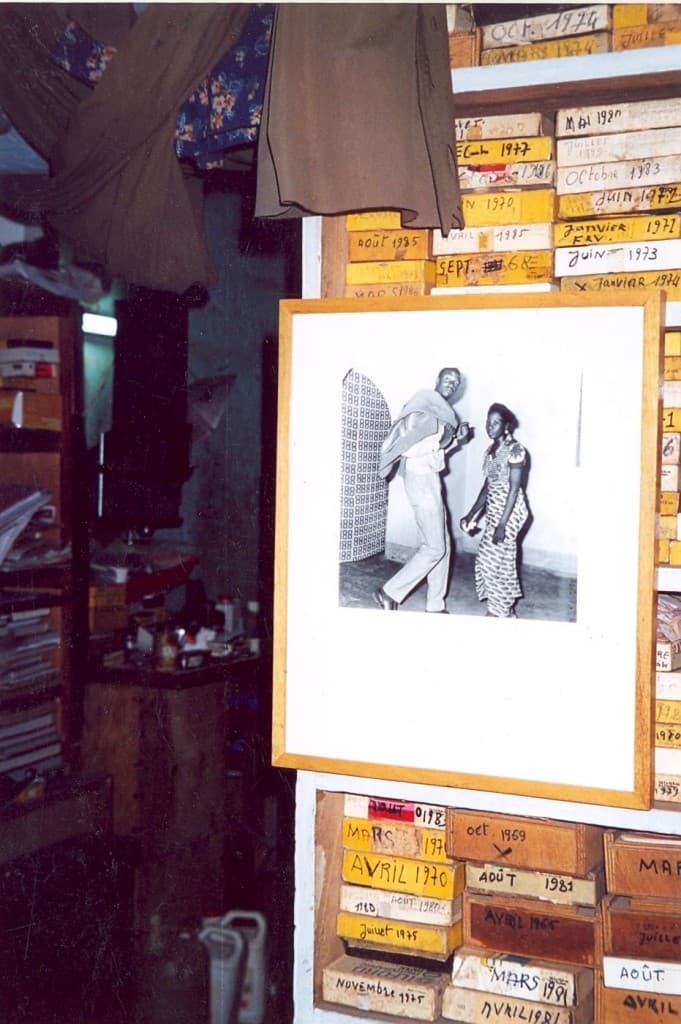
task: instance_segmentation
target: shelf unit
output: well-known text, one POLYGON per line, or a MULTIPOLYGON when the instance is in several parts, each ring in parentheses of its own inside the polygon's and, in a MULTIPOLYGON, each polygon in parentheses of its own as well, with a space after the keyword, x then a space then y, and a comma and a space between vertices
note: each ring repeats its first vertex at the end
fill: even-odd
POLYGON ((37 341, 49 341, 59 352, 59 378, 62 407, 61 431, 37 430, 7 426, 0 427, 0 478, 6 482, 14 482, 46 490, 56 510, 55 524, 43 529, 43 536, 59 549, 71 545, 67 563, 8 569, 6 563, 0 574, 0 587, 3 592, 2 611, 43 607, 49 608, 48 626, 59 633, 59 641, 50 657, 53 665, 59 669, 58 681, 46 689, 28 687, 19 694, 4 693, 0 682, 0 712, 19 712, 55 695, 60 698, 59 730, 65 764, 69 767, 76 767, 76 747, 82 713, 82 697, 77 691, 83 647, 86 604, 79 596, 84 592, 83 583, 84 522, 77 512, 78 493, 75 468, 82 448, 82 423, 78 402, 81 381, 78 324, 74 316, 0 316, 0 338, 22 340, 28 346, 37 341))
MULTIPOLYGON (((426 803, 590 823, 611 827, 681 835, 681 805, 657 805, 648 812, 481 792, 298 771, 296 813, 294 1024, 348 1024, 358 1016, 354 1011, 314 1004, 315 974, 319 978, 319 964, 315 965, 315 909, 326 894, 315 890, 315 812, 317 791, 351 792, 426 803)), ((658 48, 497 66, 456 69, 451 73, 456 115, 463 117, 539 110, 550 114, 559 108, 675 96, 681 92, 681 46, 658 48)), ((303 298, 342 296, 345 232, 345 217, 306 218, 303 227, 303 298)), ((658 568, 657 589, 681 589, 681 570, 658 568)), ((681 325, 681 302, 667 303, 667 327, 681 325)))

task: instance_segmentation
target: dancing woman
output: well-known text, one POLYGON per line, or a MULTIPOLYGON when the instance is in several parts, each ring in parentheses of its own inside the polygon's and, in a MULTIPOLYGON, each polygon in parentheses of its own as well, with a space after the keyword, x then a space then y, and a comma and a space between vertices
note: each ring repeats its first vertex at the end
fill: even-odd
POLYGON ((528 509, 522 485, 523 474, 528 458, 526 450, 513 436, 518 423, 515 415, 502 403, 494 403, 489 407, 486 423, 486 431, 492 442, 485 453, 483 468, 485 479, 479 495, 468 513, 460 522, 461 528, 468 533, 475 522, 484 512, 486 520, 484 530, 475 561, 475 585, 479 601, 487 600, 487 615, 497 617, 515 617, 515 602, 523 595, 517 569, 518 547, 518 536, 528 517, 528 509))

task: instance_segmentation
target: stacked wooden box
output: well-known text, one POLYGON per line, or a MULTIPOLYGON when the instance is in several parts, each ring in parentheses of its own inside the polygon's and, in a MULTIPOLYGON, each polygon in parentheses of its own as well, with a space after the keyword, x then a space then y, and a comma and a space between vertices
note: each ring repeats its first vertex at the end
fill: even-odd
POLYGON ((625 3, 612 5, 612 48, 616 51, 681 44, 681 5, 676 3, 662 3, 652 4, 625 3))
POLYGON ((555 230, 555 276, 561 279, 561 288, 566 291, 617 290, 644 287, 665 289, 668 298, 681 298, 681 97, 657 100, 557 110, 555 127, 557 167, 558 219, 555 230))
POLYGON ((666 330, 664 337, 664 371, 660 482, 656 525, 657 541, 657 562, 661 565, 681 566, 681 378, 681 330, 666 330))
POLYGON ((451 69, 477 66, 480 60, 481 30, 475 26, 471 5, 455 4, 447 4, 447 23, 450 65, 451 69))
POLYGON ((554 1024, 589 1024, 593 1019, 594 970, 600 968, 602 949, 600 902, 603 891, 603 829, 593 826, 457 809, 448 811, 447 850, 454 858, 466 860, 466 885, 463 901, 463 946, 455 953, 451 982, 443 998, 443 1017, 468 1024, 506 1019, 550 1021, 554 1024))
POLYGON ((623 3, 585 6, 489 24, 477 29, 463 4, 448 4, 448 21, 450 65, 453 69, 467 66, 518 63, 530 61, 681 44, 681 3, 623 3))
POLYGON ((435 264, 431 257, 431 232, 426 229, 415 229, 401 226, 401 217, 399 211, 378 211, 347 215, 346 222, 348 237, 348 259, 345 270, 345 297, 376 298, 428 295, 435 280, 435 264))
POLYGON ((0 426, 60 432, 62 425, 62 397, 60 391, 60 351, 53 341, 0 338, 0 426))
POLYGON ((445 836, 446 813, 445 808, 346 794, 342 831, 343 859, 336 930, 350 954, 337 959, 323 971, 323 997, 327 1001, 412 1019, 436 1021, 440 1016, 442 995, 447 979, 442 967, 462 941, 461 893, 464 887, 464 865, 447 856, 445 836), (392 965, 385 962, 386 953, 394 959, 392 965))
POLYGON ((465 227, 443 236, 438 230, 433 232, 433 253, 436 257, 436 284, 438 288, 539 285, 549 288, 553 277, 552 228, 555 203, 553 145, 550 122, 539 113, 530 113, 470 118, 456 118, 455 125, 458 170, 465 227))
POLYGON ((655 703, 655 742, 654 756, 655 774, 655 799, 662 802, 681 803, 681 595, 660 593, 658 597, 657 615, 658 629, 656 650, 655 703))
POLYGON ((657 801, 681 804, 681 738, 681 669, 667 672, 656 671, 655 708, 655 787, 654 796, 657 801))
POLYGON ((620 1024, 628 1019, 638 1024, 649 1024, 676 1019, 681 1016, 681 839, 639 832, 609 832, 604 837, 607 894, 603 901, 604 949, 602 982, 596 988, 597 1019, 600 1024, 620 1024))
POLYGON ((481 65, 495 65, 608 52, 611 47, 611 4, 596 4, 485 25, 482 30, 481 65))

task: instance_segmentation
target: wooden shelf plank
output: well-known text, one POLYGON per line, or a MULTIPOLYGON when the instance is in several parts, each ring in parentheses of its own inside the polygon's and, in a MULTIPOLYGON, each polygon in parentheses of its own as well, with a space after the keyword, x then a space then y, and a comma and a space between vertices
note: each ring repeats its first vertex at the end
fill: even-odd
POLYGON ((451 74, 456 116, 480 116, 498 112, 542 110, 606 102, 633 101, 677 94, 681 88, 681 45, 636 50, 499 65, 454 69, 451 74))

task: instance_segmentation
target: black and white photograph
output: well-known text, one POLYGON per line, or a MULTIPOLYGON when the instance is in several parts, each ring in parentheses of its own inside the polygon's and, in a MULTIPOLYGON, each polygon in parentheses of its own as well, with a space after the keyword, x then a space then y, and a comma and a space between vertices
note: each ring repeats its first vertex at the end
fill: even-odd
POLYGON ((412 299, 377 304, 323 300, 282 304, 275 562, 280 595, 275 610, 275 754, 280 764, 391 778, 396 774, 469 788, 639 806, 646 802, 649 774, 650 670, 654 645, 653 610, 655 465, 641 456, 656 445, 659 312, 646 298, 551 295, 412 299), (582 737, 586 756, 574 762, 574 735, 582 737))
MULTIPOLYGON (((343 396, 339 597, 342 606, 464 614, 576 621, 577 574, 574 491, 571 482, 578 468, 580 379, 575 379, 572 395, 550 406, 527 385, 533 375, 519 368, 518 378, 490 384, 493 375, 484 366, 473 371, 478 381, 466 379, 458 365, 432 369, 432 386, 417 389, 393 415, 380 387, 367 376, 351 368, 342 380, 343 396), (514 397, 520 416, 503 401, 492 400, 494 389, 514 397), (540 511, 538 522, 532 510, 535 498, 540 511)), ((427 368, 416 358, 413 366, 402 367, 400 376, 428 380, 427 368)))

